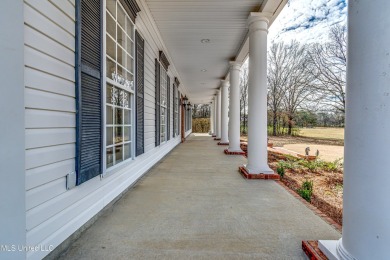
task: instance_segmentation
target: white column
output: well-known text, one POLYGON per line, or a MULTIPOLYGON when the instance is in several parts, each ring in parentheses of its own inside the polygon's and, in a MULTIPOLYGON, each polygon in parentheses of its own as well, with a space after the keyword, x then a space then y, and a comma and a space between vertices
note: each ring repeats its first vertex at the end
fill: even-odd
POLYGON ((217 130, 216 137, 217 139, 221 139, 221 89, 219 89, 217 93, 217 103, 216 101, 217 107, 216 111, 217 115, 216 117, 217 125, 217 130))
POLYGON ((230 96, 229 103, 230 101, 229 110, 229 145, 228 152, 243 152, 240 147, 240 84, 240 72, 242 63, 238 62, 230 62, 230 96))
MULTIPOLYGON (((342 237, 337 244, 333 243, 337 250, 337 258, 342 259, 390 259, 390 161, 390 59, 390 19, 389 15, 390 7, 390 0, 377 0, 374 5, 371 1, 348 1, 348 62, 347 69, 345 147, 344 154, 343 228, 342 237)), ((320 241, 321 248, 327 255, 332 249, 332 241, 320 241)))
POLYGON ((209 133, 210 135, 214 135, 215 132, 214 127, 214 100, 212 100, 210 104, 210 129, 209 133))
POLYGON ((229 89, 228 91, 229 85, 229 81, 227 80, 222 80, 221 91, 221 143, 229 143, 228 134, 228 107, 228 95, 229 89))
POLYGON ((269 18, 269 14, 259 13, 251 13, 249 17, 249 67, 248 90, 248 163, 245 167, 249 174, 274 174, 273 170, 268 166, 267 143, 267 39, 269 18))
POLYGON ((217 96, 218 95, 214 94, 214 119, 213 117, 214 121, 214 133, 213 133, 215 137, 217 134, 217 96))

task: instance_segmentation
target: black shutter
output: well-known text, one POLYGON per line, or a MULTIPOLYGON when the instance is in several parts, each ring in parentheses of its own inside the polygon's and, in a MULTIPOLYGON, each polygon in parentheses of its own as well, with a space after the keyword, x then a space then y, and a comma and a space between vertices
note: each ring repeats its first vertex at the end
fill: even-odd
POLYGON ((136 117, 137 115, 136 122, 136 157, 144 153, 144 40, 136 30, 135 39, 135 43, 136 47, 135 54, 136 68, 135 66, 136 76, 136 117))
POLYGON ((170 78, 171 77, 167 76, 167 121, 167 141, 171 140, 170 139, 170 118, 171 110, 170 105, 171 107, 171 103, 170 92, 171 94, 170 87, 170 78))
POLYGON ((76 169, 77 179, 76 184, 79 185, 88 180, 102 173, 102 124, 103 120, 102 115, 102 77, 101 73, 102 69, 102 8, 101 1, 91 0, 77 0, 76 5, 76 102, 76 169))
POLYGON ((158 60, 156 58, 155 63, 155 146, 159 146, 160 144, 160 65, 158 60))
POLYGON ((181 115, 182 111, 181 110, 181 94, 179 90, 178 89, 178 94, 177 92, 178 98, 178 121, 177 119, 178 127, 178 135, 181 135, 182 128, 181 127, 181 115))

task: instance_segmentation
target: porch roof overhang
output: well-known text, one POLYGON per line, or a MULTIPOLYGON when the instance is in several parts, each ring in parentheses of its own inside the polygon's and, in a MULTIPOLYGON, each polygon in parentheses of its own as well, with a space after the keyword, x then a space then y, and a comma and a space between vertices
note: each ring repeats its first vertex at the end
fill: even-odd
POLYGON ((247 58, 249 50, 248 29, 247 22, 250 12, 265 12, 272 15, 270 23, 274 21, 287 2, 287 0, 145 0, 148 6, 167 49, 169 56, 179 75, 181 83, 185 88, 192 103, 209 103, 220 84, 220 79, 226 79, 229 71, 229 61, 237 61, 242 62, 247 58), (201 40, 210 41, 205 43, 201 40))

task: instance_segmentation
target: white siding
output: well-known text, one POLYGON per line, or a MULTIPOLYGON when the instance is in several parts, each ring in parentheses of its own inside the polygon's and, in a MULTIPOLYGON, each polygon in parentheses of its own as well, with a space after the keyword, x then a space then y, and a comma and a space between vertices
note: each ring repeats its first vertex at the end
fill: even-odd
MULTIPOLYGON (((76 138, 75 91, 74 47, 75 43, 75 0, 25 0, 24 10, 25 24, 25 86, 26 188, 26 224, 28 245, 58 245, 79 228, 149 169, 180 142, 179 137, 155 149, 155 59, 158 55, 158 51, 163 48, 155 29, 154 21, 147 16, 145 12, 140 12, 135 24, 145 41, 145 154, 102 179, 97 177, 71 190, 66 190, 66 175, 75 170, 75 142, 76 138)), ((45 256, 48 252, 28 252, 28 258, 39 259, 45 256)), ((171 116, 171 134, 173 131, 173 110, 171 116)), ((175 75, 171 73, 172 83, 175 75)), ((171 103, 173 102, 171 87, 171 103)))

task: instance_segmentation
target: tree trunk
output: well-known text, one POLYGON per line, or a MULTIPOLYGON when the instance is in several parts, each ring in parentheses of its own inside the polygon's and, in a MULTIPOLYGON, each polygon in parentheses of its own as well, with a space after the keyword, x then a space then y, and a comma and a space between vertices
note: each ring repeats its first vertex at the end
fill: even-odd
POLYGON ((244 102, 244 107, 243 122, 243 133, 247 134, 247 121, 246 117, 247 119, 246 114, 246 102, 244 102))
POLYGON ((292 122, 293 118, 294 117, 290 116, 288 118, 288 135, 290 135, 291 137, 292 133, 293 121, 292 122))
POLYGON ((272 135, 275 136, 277 135, 276 131, 277 123, 277 113, 275 112, 273 112, 273 130, 272 135))

